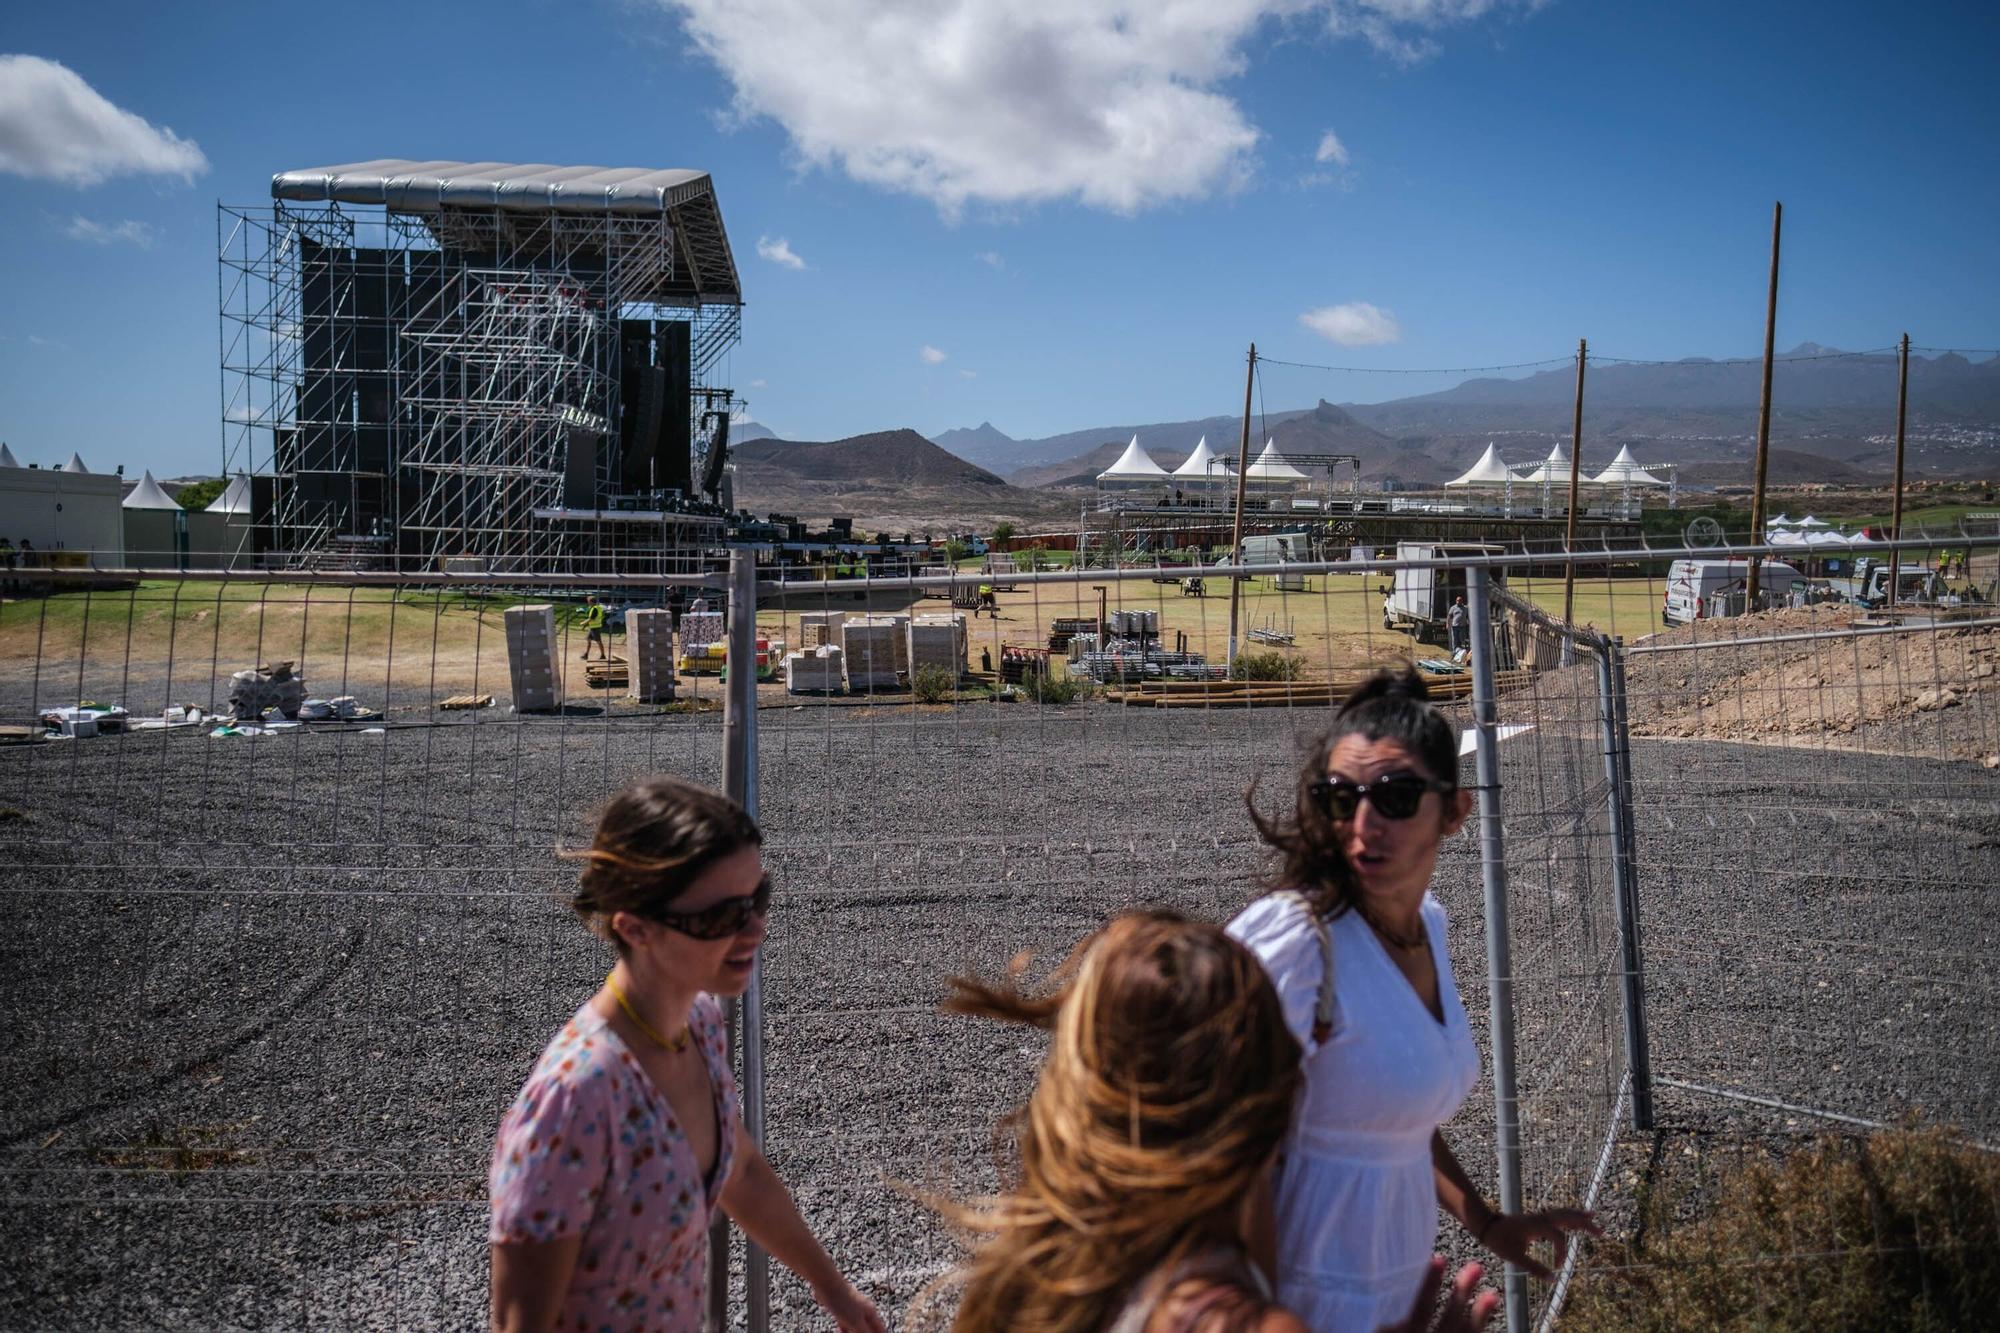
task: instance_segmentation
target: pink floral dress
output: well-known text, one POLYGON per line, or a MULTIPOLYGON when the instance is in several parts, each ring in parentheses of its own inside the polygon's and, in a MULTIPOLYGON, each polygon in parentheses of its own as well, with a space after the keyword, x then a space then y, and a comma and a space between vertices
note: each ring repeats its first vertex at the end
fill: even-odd
POLYGON ((554 1327, 579 1333, 700 1330, 704 1313, 709 1224, 733 1164, 739 1096, 730 1070, 720 1004, 705 993, 695 1001, 689 1023, 709 1073, 720 1140, 711 1179, 701 1180, 694 1152, 670 1105, 623 1042, 587 1003, 555 1036, 502 1121, 489 1167, 490 1243, 550 1242, 580 1234, 583 1243, 554 1327))

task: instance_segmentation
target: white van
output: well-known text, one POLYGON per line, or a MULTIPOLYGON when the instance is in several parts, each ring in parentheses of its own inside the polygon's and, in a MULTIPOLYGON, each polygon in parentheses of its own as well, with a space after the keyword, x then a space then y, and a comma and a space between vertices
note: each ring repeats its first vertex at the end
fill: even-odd
MULTIPOLYGON (((1681 625, 1704 617, 1710 594, 1742 587, 1747 580, 1748 568, 1744 558, 1714 560, 1684 559, 1672 562, 1667 580, 1661 618, 1667 626, 1681 625)), ((1774 598, 1783 598, 1800 576, 1797 570, 1782 562, 1765 559, 1760 568, 1760 591, 1774 598)))

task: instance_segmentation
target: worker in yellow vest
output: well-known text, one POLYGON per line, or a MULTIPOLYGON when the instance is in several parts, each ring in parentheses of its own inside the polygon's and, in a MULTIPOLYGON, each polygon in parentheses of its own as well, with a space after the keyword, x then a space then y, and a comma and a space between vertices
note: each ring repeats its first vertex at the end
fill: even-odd
POLYGON ((583 627, 586 632, 586 645, 582 657, 589 661, 591 644, 597 645, 601 659, 608 660, 608 649, 605 636, 606 610, 599 602, 595 595, 588 595, 583 615, 583 627))

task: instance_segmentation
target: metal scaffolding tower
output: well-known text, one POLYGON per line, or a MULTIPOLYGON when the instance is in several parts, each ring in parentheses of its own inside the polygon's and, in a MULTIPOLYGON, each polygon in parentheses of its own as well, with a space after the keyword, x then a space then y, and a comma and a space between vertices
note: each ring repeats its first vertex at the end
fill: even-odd
POLYGON ((261 550, 273 566, 356 563, 501 572, 616 564, 635 524, 601 517, 644 510, 666 521, 648 540, 656 553, 720 522, 710 453, 727 445, 702 410, 731 395, 710 378, 740 335, 740 287, 708 176, 698 172, 386 161, 278 174, 271 207, 220 209, 220 297, 226 471, 253 473, 261 550))

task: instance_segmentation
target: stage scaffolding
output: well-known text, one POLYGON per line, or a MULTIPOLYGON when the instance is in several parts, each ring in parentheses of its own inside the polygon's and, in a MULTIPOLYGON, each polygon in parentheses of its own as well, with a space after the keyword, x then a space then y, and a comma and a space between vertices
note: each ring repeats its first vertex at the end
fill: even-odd
MULTIPOLYGON (((259 547, 272 567, 343 565, 506 572, 633 564, 611 546, 624 526, 551 521, 550 512, 640 510, 719 520, 709 451, 727 448, 713 405, 731 396, 712 378, 740 335, 740 287, 708 178, 699 173, 381 161, 276 176, 271 206, 219 208, 220 314, 226 472, 251 474, 259 547), (687 326, 674 366, 667 366, 670 327, 687 326)), ((682 568, 697 562, 688 551, 660 551, 660 563, 682 568)), ((692 534, 717 529, 713 521, 673 526, 692 534)))

